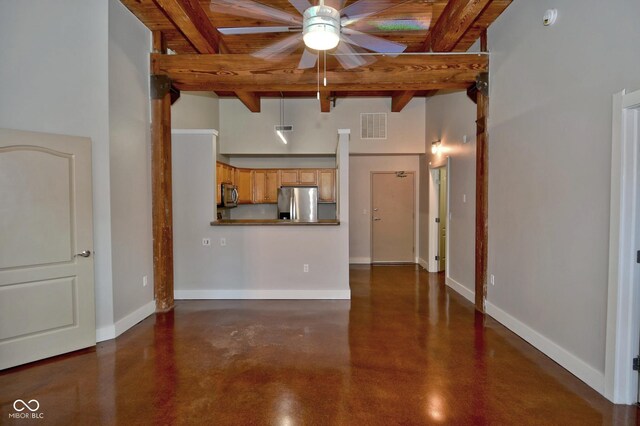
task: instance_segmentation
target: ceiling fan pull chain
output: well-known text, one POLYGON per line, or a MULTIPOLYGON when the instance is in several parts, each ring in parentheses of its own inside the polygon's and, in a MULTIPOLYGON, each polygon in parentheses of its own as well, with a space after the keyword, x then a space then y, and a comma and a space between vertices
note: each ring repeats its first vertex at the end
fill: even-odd
POLYGON ((318 54, 317 67, 317 100, 320 100, 320 70, 319 72, 320 66, 320 55, 318 50, 317 56, 318 54))
POLYGON ((325 88, 327 86, 326 67, 326 49, 324 52, 324 60, 323 58, 324 64, 324 84, 325 88))

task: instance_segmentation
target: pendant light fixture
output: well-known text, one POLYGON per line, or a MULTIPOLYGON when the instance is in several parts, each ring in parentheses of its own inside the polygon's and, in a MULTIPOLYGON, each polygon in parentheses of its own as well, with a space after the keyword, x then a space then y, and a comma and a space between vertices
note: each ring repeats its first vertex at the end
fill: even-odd
POLYGON ((279 137, 284 144, 288 144, 285 136, 284 135, 284 97, 282 92, 281 91, 280 110, 280 124, 279 128, 277 128, 276 132, 279 137))

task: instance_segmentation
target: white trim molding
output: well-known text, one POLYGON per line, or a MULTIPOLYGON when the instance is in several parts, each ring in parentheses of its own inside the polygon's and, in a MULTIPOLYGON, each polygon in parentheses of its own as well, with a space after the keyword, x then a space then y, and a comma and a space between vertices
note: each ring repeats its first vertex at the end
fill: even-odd
POLYGON ((609 258, 605 367, 605 385, 604 394, 607 399, 617 404, 634 404, 637 397, 638 376, 632 369, 632 358, 638 354, 640 327, 640 293, 634 285, 640 278, 634 256, 640 242, 640 231, 637 227, 637 222, 640 217, 638 193, 640 189, 638 178, 640 174, 640 91, 627 94, 624 90, 613 95, 612 124, 612 141, 609 258))
POLYGON ((563 348, 554 342, 486 300, 486 313, 492 317, 497 321, 529 343, 566 369, 578 378, 597 391, 602 394, 604 393, 604 374, 591 366, 578 357, 563 348))
POLYGON ((428 271, 428 261, 420 257, 418 257, 417 262, 421 267, 428 271))
POLYGON ((96 330, 96 341, 99 342, 116 338, 117 337, 134 326, 154 313, 156 308, 154 299, 136 310, 117 321, 112 325, 100 328, 96 330))
POLYGON ((350 290, 262 290, 258 289, 252 290, 244 290, 231 289, 227 290, 176 290, 173 297, 177 300, 195 300, 208 299, 231 300, 259 299, 280 300, 301 300, 332 299, 347 300, 351 298, 350 290))
POLYGON ((349 259, 349 263, 352 264, 371 264, 371 258, 369 257, 350 257, 349 259))
POLYGON ((475 305, 475 292, 448 276, 445 279, 445 284, 461 295, 470 302, 475 305))

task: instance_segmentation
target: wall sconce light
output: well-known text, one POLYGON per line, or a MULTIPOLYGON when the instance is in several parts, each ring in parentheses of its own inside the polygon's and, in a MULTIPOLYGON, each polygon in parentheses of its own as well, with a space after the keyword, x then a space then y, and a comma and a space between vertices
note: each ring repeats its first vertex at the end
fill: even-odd
POLYGON ((433 141, 432 144, 431 150, 432 154, 437 154, 440 152, 441 140, 436 140, 438 141, 433 141))

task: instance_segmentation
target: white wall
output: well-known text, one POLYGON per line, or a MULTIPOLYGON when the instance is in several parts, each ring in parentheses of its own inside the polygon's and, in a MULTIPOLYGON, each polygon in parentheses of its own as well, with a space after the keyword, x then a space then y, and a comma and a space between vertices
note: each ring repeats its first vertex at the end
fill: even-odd
MULTIPOLYGON (((612 94, 624 88, 633 90, 640 87, 640 57, 638 53, 640 3, 632 0, 615 0, 606 4, 593 0, 556 2, 543 0, 535 2, 514 2, 489 30, 491 58, 489 129, 489 273, 495 275, 496 284, 488 289, 487 311, 597 390, 603 392, 607 290, 612 94), (546 9, 558 7, 559 17, 555 26, 544 27, 540 20, 546 9)), ((440 111, 461 130, 469 126, 469 114, 458 105, 456 98, 464 95, 448 95, 448 99, 427 106, 427 115, 440 111)))
POLYGON ((350 165, 350 172, 349 193, 351 194, 349 215, 351 223, 349 235, 350 248, 349 249, 350 263, 371 263, 371 172, 378 171, 399 171, 414 172, 415 198, 416 237, 415 241, 416 247, 420 247, 419 226, 418 221, 421 192, 420 188, 419 163, 420 155, 397 155, 373 156, 351 155, 349 159, 350 165))
MULTIPOLYGON (((219 99, 215 93, 203 92, 181 92, 181 96, 171 107, 171 125, 172 129, 212 129, 219 130, 219 121, 220 113, 219 108, 219 99)), ((229 163, 229 157, 220 154, 219 141, 217 151, 217 160, 229 163)))
MULTIPOLYGON (((348 265, 348 217, 342 216, 340 226, 210 226, 213 216, 215 170, 213 160, 215 152, 211 135, 187 135, 174 133, 172 138, 173 164, 174 262, 176 298, 349 298, 348 265), (211 247, 202 247, 202 238, 211 238, 211 247), (303 263, 309 264, 309 273, 303 273, 303 263), (220 238, 226 238, 226 246, 220 246, 220 238)), ((348 162, 339 170, 340 188, 340 200, 348 209, 348 162)))
POLYGON ((114 318, 116 322, 140 308, 153 302, 153 266, 151 192, 151 167, 149 109, 149 71, 150 31, 118 1, 111 0, 109 4, 109 95, 111 194, 112 243, 114 318), (149 283, 144 288, 142 278, 146 274, 149 283))
POLYGON ((400 113, 390 113, 390 98, 348 98, 338 100, 335 108, 329 113, 321 113, 318 101, 314 99, 285 99, 285 124, 294 125, 294 131, 286 136, 291 140, 287 145, 283 144, 274 132, 274 125, 280 124, 280 99, 261 99, 261 113, 252 113, 238 99, 220 99, 220 149, 223 154, 251 154, 334 153, 336 132, 340 128, 351 129, 351 137, 350 148, 352 153, 397 153, 412 154, 424 152, 424 98, 413 99, 400 113), (379 141, 361 141, 360 136, 360 116, 361 112, 388 112, 388 139, 379 141))
MULTIPOLYGON (((475 174, 476 149, 475 136, 476 105, 467 97, 465 91, 451 94, 436 95, 426 101, 426 137, 427 161, 431 167, 445 166, 447 156, 451 159, 449 182, 450 193, 449 198, 450 214, 451 218, 448 224, 449 244, 449 254, 447 278, 467 288, 470 292, 474 292, 475 278, 475 174), (431 153, 431 142, 441 140, 440 152, 435 155, 431 153), (463 143, 463 139, 466 134, 468 143, 463 143)), ((426 251, 428 247, 429 228, 427 215, 426 220, 427 224, 422 229, 421 238, 423 242, 422 247, 426 251)), ((428 200, 429 194, 428 184, 420 194, 428 200)), ((428 260, 428 256, 422 259, 428 260)))
POLYGON ((108 57, 108 2, 81 2, 70 0, 51 1, 33 0, 29 1, 0 1, 0 80, 3 84, 0 99, 0 127, 91 137, 92 141, 93 171, 94 235, 96 304, 96 326, 102 327, 113 323, 110 184, 108 57))
POLYGON ((181 97, 171 106, 171 124, 173 129, 219 129, 219 100, 215 93, 195 92, 181 92, 181 97))

